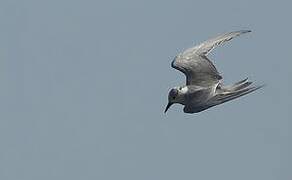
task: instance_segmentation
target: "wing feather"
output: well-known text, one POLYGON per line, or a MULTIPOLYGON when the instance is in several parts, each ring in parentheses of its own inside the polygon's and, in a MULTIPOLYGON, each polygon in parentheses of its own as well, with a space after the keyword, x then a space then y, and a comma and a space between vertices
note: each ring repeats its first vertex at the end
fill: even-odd
POLYGON ((171 65, 174 68, 184 73, 186 77, 186 84, 188 85, 209 86, 217 83, 223 78, 219 73, 214 65, 207 57, 208 53, 212 51, 215 47, 236 37, 242 34, 252 32, 248 30, 242 30, 240 31, 236 31, 224 34, 208 40, 194 47, 188 49, 176 56, 171 65))

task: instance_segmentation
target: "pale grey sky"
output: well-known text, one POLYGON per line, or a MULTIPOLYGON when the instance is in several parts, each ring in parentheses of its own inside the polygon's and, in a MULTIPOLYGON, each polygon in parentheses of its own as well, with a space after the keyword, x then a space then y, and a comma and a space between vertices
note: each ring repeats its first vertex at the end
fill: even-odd
POLYGON ((292 180, 292 140, 291 117, 292 98, 290 94, 292 88, 291 25, 291 1, 236 1, 232 0, 210 1, 166 1, 146 0, 142 1, 126 0, 122 1, 64 0, 41 1, 37 0, 1 0, 0 5, 0 149, 0 180, 87 180, 91 179, 108 180, 176 180, 180 179, 217 180, 292 180), (254 32, 235 39, 231 42, 215 50, 210 57, 214 62, 225 79, 226 84, 248 77, 258 83, 266 83, 267 87, 249 95, 222 105, 207 110, 199 114, 183 114, 181 106, 177 105, 172 107, 167 114, 163 114, 169 88, 184 83, 183 75, 169 66, 173 57, 182 50, 221 33, 248 28, 254 32))

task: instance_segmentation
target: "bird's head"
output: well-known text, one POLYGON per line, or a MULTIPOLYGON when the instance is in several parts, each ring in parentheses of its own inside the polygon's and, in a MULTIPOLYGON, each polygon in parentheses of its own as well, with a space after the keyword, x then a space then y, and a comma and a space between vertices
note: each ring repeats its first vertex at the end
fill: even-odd
POLYGON ((172 88, 169 92, 168 97, 168 103, 166 107, 164 112, 166 113, 167 111, 170 107, 172 105, 175 103, 182 103, 183 99, 182 100, 183 96, 182 96, 185 92, 186 94, 187 88, 188 87, 182 88, 184 87, 174 87, 176 88, 172 88))

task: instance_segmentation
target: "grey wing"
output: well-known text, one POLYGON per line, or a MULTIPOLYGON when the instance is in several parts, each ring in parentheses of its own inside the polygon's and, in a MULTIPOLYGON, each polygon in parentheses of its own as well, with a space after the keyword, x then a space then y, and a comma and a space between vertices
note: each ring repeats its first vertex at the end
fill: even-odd
POLYGON ((250 30, 239 30, 241 31, 236 31, 223 34, 205 41, 198 45, 194 47, 188 49, 183 53, 190 55, 195 53, 195 54, 207 56, 214 48, 224 43, 225 42, 232 40, 235 37, 239 36, 239 35, 251 32, 250 30))
POLYGON ((206 56, 209 52, 217 46, 224 42, 228 41, 241 34, 246 33, 251 31, 247 30, 243 30, 241 31, 237 31, 224 34, 214 38, 208 40, 192 48, 190 48, 181 53, 174 59, 172 63, 172 67, 182 72, 186 75, 186 84, 188 85, 209 86, 218 83, 222 78, 216 68, 213 64, 206 56))
POLYGON ((179 55, 174 59, 172 63, 172 67, 184 73, 186 77, 186 84, 189 85, 195 85, 204 87, 216 84, 218 83, 221 78, 222 80, 222 78, 217 70, 210 60, 206 57, 196 55, 190 56, 192 57, 181 56, 179 55))

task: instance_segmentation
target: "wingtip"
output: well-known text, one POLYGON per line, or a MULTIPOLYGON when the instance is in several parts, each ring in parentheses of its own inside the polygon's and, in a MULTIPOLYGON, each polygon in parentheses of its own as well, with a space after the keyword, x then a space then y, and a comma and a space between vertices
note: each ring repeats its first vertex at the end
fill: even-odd
POLYGON ((261 84, 263 85, 254 86, 252 91, 254 91, 260 89, 267 86, 265 85, 267 84, 261 84))
POLYGON ((252 32, 251 30, 236 30, 238 31, 229 32, 232 33, 237 33, 235 34, 239 35, 252 32))
POLYGON ((267 84, 261 84, 263 85, 259 85, 257 89, 263 88, 267 86, 267 84))
POLYGON ((250 30, 242 30, 239 32, 244 33, 248 33, 253 31, 250 30))

